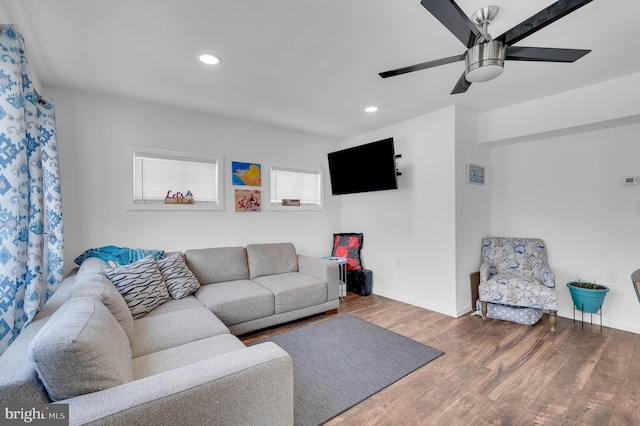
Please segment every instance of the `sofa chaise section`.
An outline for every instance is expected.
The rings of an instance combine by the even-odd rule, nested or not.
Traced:
[[[197,249],[171,254],[182,258],[162,259],[171,262],[180,261],[191,277],[194,294],[183,293],[178,299],[172,297],[144,315],[133,314],[128,301],[110,279],[109,264],[97,257],[86,258],[78,269],[71,272],[29,325],[0,357],[0,403],[47,404],[53,402],[69,403],[70,424],[206,425],[215,424],[261,424],[284,425],[293,423],[293,368],[290,356],[274,343],[265,343],[246,347],[237,335],[324,312],[337,311],[339,274],[335,263],[297,254],[292,243],[280,243],[221,248]]]
[[[104,266],[99,259],[90,259],[73,278],[65,281],[60,292],[48,302],[57,305],[57,309],[43,308],[42,312],[53,312],[48,318],[37,318],[30,333],[21,334],[29,348],[23,348],[24,371],[30,369],[25,390],[38,393],[38,397],[24,395],[23,402],[36,403],[62,402],[69,405],[71,425],[88,424],[137,424],[141,425],[178,424],[208,425],[213,424],[256,424],[265,420],[272,424],[293,424],[293,380],[291,357],[274,343],[259,344],[248,348],[210,311],[202,306],[167,311],[133,320],[123,315],[122,302],[95,266]],[[2,402],[16,402],[12,395],[2,392]],[[133,332],[127,333],[131,320]]]
[[[98,392],[86,394],[65,400],[69,405],[71,424],[114,425],[130,425],[147,426],[188,424],[194,426],[250,424],[293,425],[293,370],[290,356],[283,349],[272,343],[264,343],[213,357],[191,364],[171,369]]]

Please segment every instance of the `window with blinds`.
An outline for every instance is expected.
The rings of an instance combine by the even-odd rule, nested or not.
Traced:
[[[222,181],[222,162],[221,158],[214,156],[150,148],[133,147],[129,151],[129,157],[132,162],[131,178],[132,190],[130,208],[135,209],[196,209],[223,210]],[[181,203],[167,205],[164,198],[173,196],[178,193],[185,198],[189,192],[193,199],[193,204]]]
[[[283,200],[299,200],[301,209],[318,209],[322,208],[322,175],[320,171],[313,171],[299,170],[281,167],[270,166],[270,207],[283,206]],[[283,207],[289,209],[293,207]]]

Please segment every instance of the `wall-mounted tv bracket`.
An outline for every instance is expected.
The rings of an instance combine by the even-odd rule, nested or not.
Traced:
[[[401,154],[397,154],[396,156],[395,154],[396,164],[396,174],[397,176],[401,176],[402,174],[398,169],[398,163],[397,159],[402,157],[402,155]]]

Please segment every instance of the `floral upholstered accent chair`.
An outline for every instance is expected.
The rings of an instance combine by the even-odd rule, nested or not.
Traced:
[[[482,240],[479,294],[479,299],[482,304],[482,317],[486,322],[487,312],[487,303],[548,310],[551,334],[556,332],[558,301],[558,297],[555,288],[555,273],[549,269],[545,244],[541,239],[529,238],[487,237]]]

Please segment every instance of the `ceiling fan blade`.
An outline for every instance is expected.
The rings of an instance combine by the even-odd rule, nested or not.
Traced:
[[[481,33],[477,26],[471,21],[453,0],[422,0],[421,4],[468,48],[474,45],[477,38],[482,37]]]
[[[510,46],[527,37],[550,24],[594,0],[559,0],[551,5],[522,22],[495,39],[500,41],[506,45]]]
[[[465,93],[472,83],[466,80],[465,75],[464,71],[462,75],[454,87],[451,93],[451,95]]]
[[[506,46],[505,60],[530,61],[557,62],[574,62],[589,53],[592,50],[574,49],[550,48],[531,47],[511,46]]]
[[[405,67],[393,70],[383,72],[379,73],[380,77],[386,78],[403,74],[429,68],[447,64],[459,61],[464,60],[464,54],[454,56],[426,62]]]

